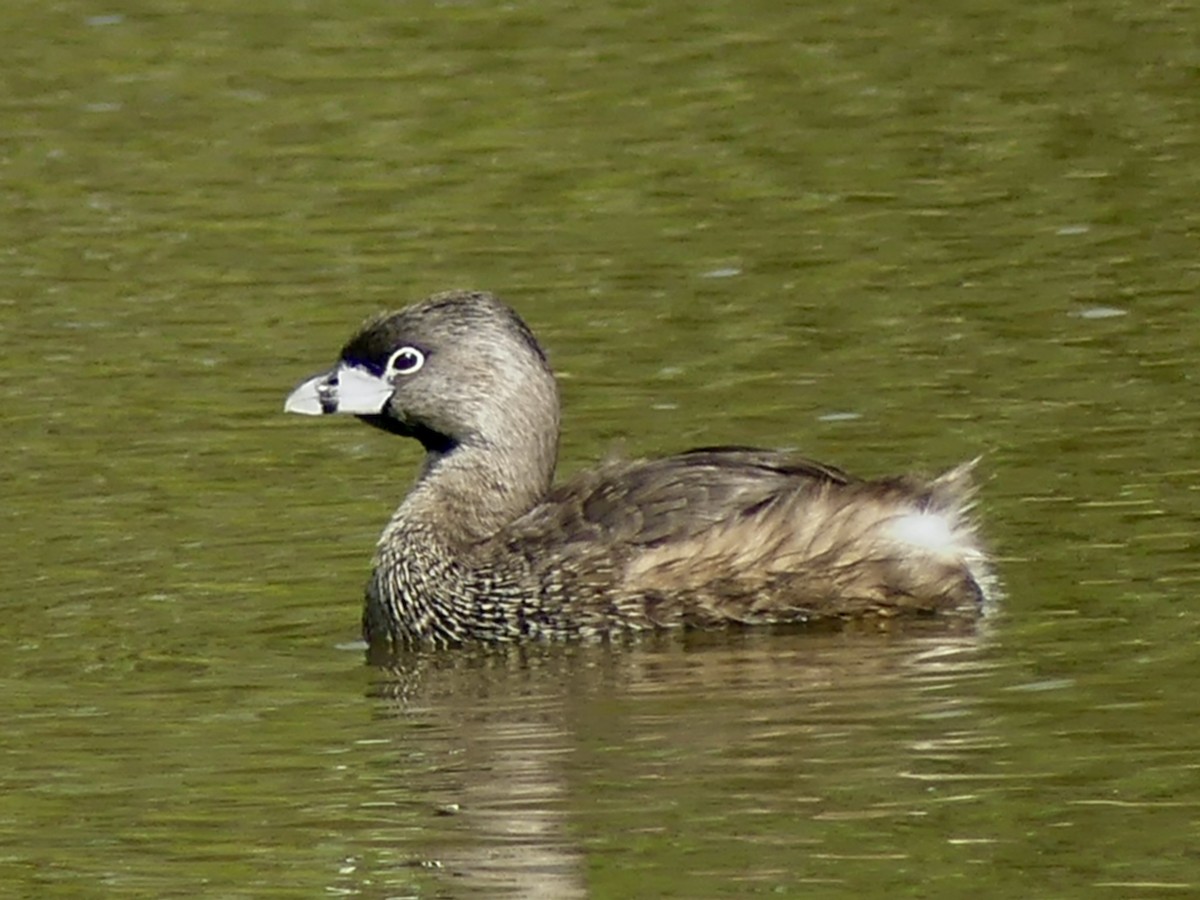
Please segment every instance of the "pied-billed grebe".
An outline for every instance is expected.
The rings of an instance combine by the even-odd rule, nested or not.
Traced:
[[[610,462],[552,488],[559,435],[559,398],[555,377],[536,338],[513,310],[488,293],[449,292],[369,322],[344,346],[335,367],[300,384],[286,400],[285,411],[311,415],[348,412],[379,428],[419,440],[427,452],[416,481],[380,537],[364,610],[364,635],[372,645],[590,637],[656,628],[806,622],[911,613],[976,615],[991,579],[969,515],[972,491],[968,463],[930,481],[907,476],[864,481],[820,463],[780,453],[742,448],[707,448],[656,460]]]

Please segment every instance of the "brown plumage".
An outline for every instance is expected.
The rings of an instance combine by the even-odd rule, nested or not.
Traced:
[[[970,520],[970,463],[931,481],[908,476],[866,481],[801,457],[747,448],[707,448],[657,460],[610,462],[552,488],[559,424],[557,385],[541,347],[514,311],[487,293],[449,293],[369,322],[344,346],[336,367],[301,384],[287,400],[286,410],[310,414],[348,412],[390,432],[418,439],[428,451],[416,483],[380,537],[364,613],[364,633],[369,642],[402,644],[601,636],[655,628],[806,622],[915,614],[977,615],[992,584],[988,563]]]

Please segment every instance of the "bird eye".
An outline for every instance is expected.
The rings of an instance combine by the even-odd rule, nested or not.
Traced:
[[[397,374],[404,375],[410,375],[420,370],[425,362],[425,354],[420,350],[411,346],[405,346],[395,351],[388,359],[385,375],[389,377]]]

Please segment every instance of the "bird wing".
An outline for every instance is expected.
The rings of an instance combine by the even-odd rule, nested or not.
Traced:
[[[506,539],[528,546],[543,542],[559,546],[576,541],[644,547],[691,538],[718,524],[759,511],[784,494],[792,496],[806,487],[851,483],[857,480],[836,468],[798,456],[743,447],[707,447],[657,460],[612,462],[582,474],[554,488],[540,504],[506,530]]]

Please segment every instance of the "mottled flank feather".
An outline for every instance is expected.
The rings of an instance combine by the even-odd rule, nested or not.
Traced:
[[[865,481],[808,459],[748,448],[707,448],[663,459],[607,463],[551,488],[558,420],[557,390],[544,354],[517,314],[487,294],[451,294],[371,322],[344,350],[377,367],[397,347],[411,345],[429,349],[424,371],[398,382],[385,410],[365,421],[421,440],[429,453],[418,481],[381,536],[363,618],[368,641],[407,644],[601,637],[647,629],[816,622],[907,615],[976,616],[993,590],[992,576],[970,515],[973,499],[970,462],[931,481],[908,476]]]

